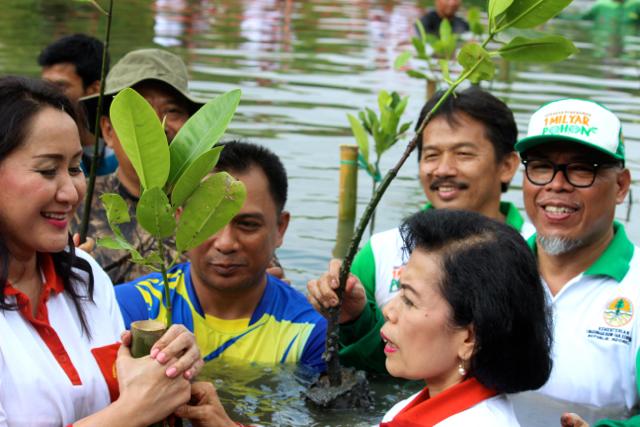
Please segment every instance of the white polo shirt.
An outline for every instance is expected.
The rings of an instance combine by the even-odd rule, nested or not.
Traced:
[[[511,402],[506,394],[500,393],[473,406],[463,411],[449,417],[434,425],[434,427],[458,427],[462,426],[485,427],[521,427],[518,422]],[[389,422],[406,406],[416,397],[420,394],[420,392],[398,403],[391,408],[383,418],[382,422]]]
[[[32,317],[30,304],[19,311],[6,310],[0,313],[0,427],[58,427],[65,426],[105,408],[118,397],[118,388],[115,366],[119,335],[125,329],[110,279],[90,256],[80,250],[76,250],[77,255],[88,261],[92,267],[94,280],[94,303],[85,302],[84,310],[92,336],[90,340],[82,331],[75,307],[65,292],[61,281],[56,274],[49,254],[38,254],[44,283],[43,292],[36,318]],[[20,304],[28,302],[28,298],[8,285],[5,291],[5,301]],[[75,269],[83,277],[87,278],[87,273]],[[79,286],[79,292],[86,292],[86,286]]]
[[[637,379],[637,358],[639,346],[639,332],[640,317],[636,311],[640,306],[640,250],[629,241],[622,225],[614,221],[614,239],[597,261],[584,272],[567,283],[555,297],[548,293],[552,303],[554,323],[553,369],[549,381],[538,391],[551,397],[583,404],[631,408],[639,403]],[[536,254],[535,235],[527,241]]]

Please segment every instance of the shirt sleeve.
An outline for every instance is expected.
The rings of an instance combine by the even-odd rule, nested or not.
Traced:
[[[323,371],[326,367],[325,362],[321,359],[325,349],[327,322],[326,318],[322,318],[315,326],[307,340],[302,356],[301,363],[312,368],[318,372]]]
[[[376,278],[376,272],[375,259],[371,244],[371,240],[369,240],[363,248],[358,253],[354,259],[351,269],[351,273],[355,275],[361,282],[365,290],[367,298],[370,302],[375,302]]]
[[[130,326],[132,322],[142,320],[149,320],[149,312],[146,301],[135,285],[129,284],[124,284],[115,287],[115,293],[124,321],[125,330],[130,330]]]
[[[380,335],[380,329],[384,325],[385,321],[381,311],[377,306],[375,302],[368,302],[362,314],[353,323],[340,326],[340,359],[345,366],[352,366],[360,370],[379,373],[388,373],[386,366],[386,357],[384,353],[384,348],[385,344]]]

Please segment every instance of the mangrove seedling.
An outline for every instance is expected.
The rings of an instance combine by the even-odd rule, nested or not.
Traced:
[[[464,80],[469,80],[473,83],[478,83],[483,80],[490,81],[493,77],[496,69],[491,57],[499,55],[506,59],[517,62],[554,62],[562,60],[579,51],[571,41],[564,37],[556,35],[547,35],[537,38],[529,38],[521,32],[544,24],[568,6],[572,0],[488,0],[488,35],[482,44],[474,43],[466,44],[459,53],[457,60],[463,69],[455,81],[451,80],[447,68],[443,69],[444,79],[450,85],[448,89],[420,124],[416,133],[395,167],[387,172],[366,208],[359,222],[342,265],[339,277],[339,286],[336,291],[339,301],[338,305],[330,309],[327,332],[326,351],[324,358],[327,366],[327,377],[325,395],[332,393],[337,401],[344,382],[339,361],[339,319],[343,297],[352,262],[355,256],[363,234],[376,206],[406,160],[414,149],[425,127],[442,104]],[[489,53],[485,49],[487,45],[505,30],[512,30],[510,34],[496,40],[505,44],[495,51]]]
[[[117,224],[131,221],[126,203],[118,194],[106,194],[101,196],[114,237],[104,237],[97,240],[98,245],[114,249],[130,250],[132,262],[146,265],[153,271],[162,273],[164,283],[167,326],[172,324],[171,294],[167,274],[178,258],[179,254],[200,244],[225,226],[240,210],[246,197],[246,190],[243,184],[224,172],[214,174],[203,181],[213,171],[223,147],[212,148],[225,131],[239,103],[241,90],[234,90],[219,96],[206,104],[185,123],[169,146],[164,130],[164,125],[146,100],[132,89],[124,89],[113,100],[110,111],[111,120],[124,150],[132,164],[140,180],[141,194],[136,211],[137,220],[141,227],[157,239],[159,252],[143,257],[125,239]],[[175,233],[178,253],[173,261],[167,266],[161,238],[171,237]],[[178,207],[184,207],[177,223],[176,212]]]
[[[404,133],[408,130],[412,122],[402,124],[399,128],[400,118],[406,107],[409,96],[402,98],[395,91],[390,95],[383,89],[378,95],[378,104],[380,111],[380,116],[366,106],[364,112],[359,112],[359,120],[351,114],[347,114],[349,121],[360,151],[358,161],[359,165],[372,177],[374,194],[377,184],[382,181],[379,165],[382,154],[389,150],[398,140],[404,137]],[[367,134],[371,135],[374,140],[374,150],[376,154],[376,162],[370,163],[370,157],[369,140]],[[375,213],[371,220],[370,233],[374,233]]]

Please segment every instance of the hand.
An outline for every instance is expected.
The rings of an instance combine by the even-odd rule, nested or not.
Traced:
[[[590,427],[589,424],[584,421],[581,417],[574,413],[566,413],[561,416],[560,422],[562,427]]]
[[[95,247],[96,243],[94,239],[87,237],[85,242],[82,244],[79,243],[80,237],[78,233],[75,233],[72,238],[75,247],[80,249],[84,251],[94,258],[95,260],[95,255],[93,251]]]
[[[329,271],[324,273],[318,280],[312,280],[307,283],[307,288],[309,292],[307,296],[308,301],[313,305],[315,309],[325,317],[328,318],[328,308],[338,306],[338,298],[334,290],[339,287],[339,274],[342,261],[334,259],[329,262]],[[340,324],[357,319],[364,310],[366,306],[367,302],[366,294],[363,286],[357,277],[351,273],[347,279],[340,317]]]
[[[165,369],[149,356],[138,359],[133,358],[128,347],[124,344],[120,346],[116,363],[120,394],[117,403],[120,414],[132,414],[135,418],[131,418],[132,424],[146,426],[163,419],[170,415],[175,409],[189,401],[191,393],[189,381],[180,375],[171,378],[166,375]],[[174,359],[172,363],[178,361]]]
[[[273,276],[281,280],[290,285],[292,285],[291,284],[290,280],[286,279],[284,275],[284,272],[282,268],[272,260],[267,268],[266,272],[272,276]]]
[[[169,329],[153,346],[150,353],[151,358],[155,358],[162,365],[169,365],[166,369],[166,375],[171,378],[182,374],[188,381],[196,377],[202,369],[204,364],[201,353],[194,334],[186,329],[185,325],[172,325]],[[125,331],[121,336],[122,344],[130,347],[131,335],[130,331]]]
[[[178,417],[187,418],[194,427],[236,427],[236,424],[229,418],[221,404],[216,392],[215,388],[211,383],[199,382],[193,382],[191,385],[191,399],[188,403],[181,406],[175,410],[173,414]]]

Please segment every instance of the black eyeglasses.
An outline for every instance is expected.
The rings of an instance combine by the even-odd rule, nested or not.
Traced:
[[[566,180],[575,187],[590,187],[594,182],[599,168],[613,167],[619,164],[619,162],[595,163],[589,162],[573,162],[558,164],[547,160],[539,159],[523,159],[521,164],[524,164],[527,177],[531,183],[542,186],[548,184],[553,181],[558,171],[562,171]]]

